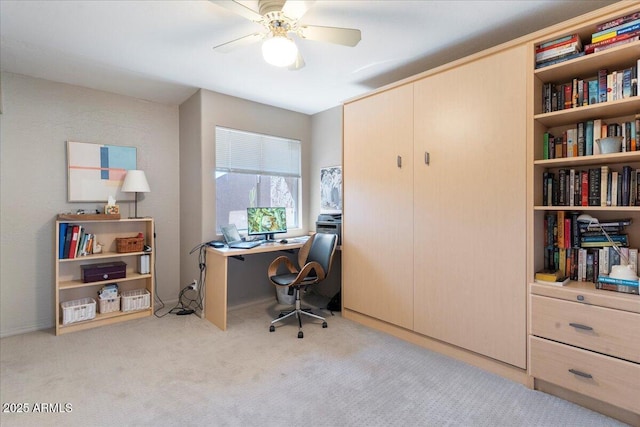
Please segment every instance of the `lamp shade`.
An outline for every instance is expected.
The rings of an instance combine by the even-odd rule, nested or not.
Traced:
[[[123,192],[150,192],[150,188],[144,172],[145,171],[139,170],[128,170],[125,177],[121,190]]]
[[[263,56],[266,62],[272,65],[280,67],[285,67],[294,63],[298,54],[298,49],[295,43],[289,38],[284,35],[275,35],[268,38],[263,42],[262,49]]]

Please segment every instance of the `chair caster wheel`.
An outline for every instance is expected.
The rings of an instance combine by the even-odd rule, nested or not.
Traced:
[[[275,330],[275,326],[273,325],[271,325],[269,329],[269,332],[274,332]]]
[[[285,315],[283,313],[279,313],[278,318],[281,318]]]
[[[304,332],[300,331],[298,333],[298,338],[301,339],[303,338],[303,333]]]
[[[327,328],[328,326],[327,322],[323,322],[322,324],[322,328]]]

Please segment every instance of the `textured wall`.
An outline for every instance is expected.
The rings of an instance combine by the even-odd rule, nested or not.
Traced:
[[[0,116],[0,171],[1,175],[0,210],[1,239],[0,254],[0,336],[4,336],[54,326],[54,221],[57,213],[98,207],[96,203],[67,203],[66,141],[93,142],[137,147],[138,167],[146,172],[152,192],[140,196],[138,215],[153,216],[156,221],[158,294],[165,300],[177,300],[179,285],[179,165],[178,108],[74,86],[8,73],[2,73],[3,112]],[[124,215],[133,215],[133,205],[121,204]]]

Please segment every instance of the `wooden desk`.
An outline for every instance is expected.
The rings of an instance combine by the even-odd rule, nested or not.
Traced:
[[[226,330],[227,326],[227,317],[229,257],[249,257],[256,254],[299,249],[304,245],[304,242],[295,240],[292,237],[287,244],[275,243],[267,243],[251,249],[207,248],[205,291],[204,317],[222,330]],[[268,270],[265,269],[263,274],[265,278]]]

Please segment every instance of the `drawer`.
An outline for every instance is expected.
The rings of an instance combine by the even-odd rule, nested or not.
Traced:
[[[532,335],[546,338],[613,356],[640,363],[640,314],[600,307],[592,305],[533,295],[531,299],[531,331]]]
[[[640,379],[640,365],[630,362],[606,356],[536,337],[530,337],[530,374],[535,377],[576,392],[633,412],[639,413]]]

